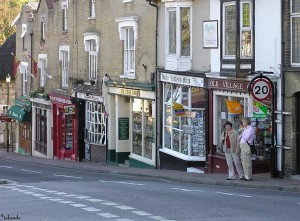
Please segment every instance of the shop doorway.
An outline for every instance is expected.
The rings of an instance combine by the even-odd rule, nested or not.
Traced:
[[[299,174],[300,174],[300,135],[300,117],[298,113],[299,113],[300,109],[300,92],[299,92],[295,94],[295,113],[296,131],[296,173]]]

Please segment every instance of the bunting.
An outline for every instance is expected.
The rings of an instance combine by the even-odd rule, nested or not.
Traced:
[[[33,73],[34,77],[36,77],[38,72],[38,65],[36,61],[29,55],[27,56],[30,58],[33,65]]]
[[[243,111],[241,104],[239,102],[228,100],[226,100],[226,103],[229,114],[241,114]]]

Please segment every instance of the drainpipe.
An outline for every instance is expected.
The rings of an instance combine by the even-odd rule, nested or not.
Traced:
[[[33,54],[33,32],[31,32],[30,35],[31,37],[30,42],[31,46],[31,50],[30,55],[31,53],[30,57],[31,55],[31,60],[30,65],[31,63],[31,70],[30,68],[31,72],[32,73],[33,73],[32,68],[33,68],[32,64]],[[31,75],[30,80],[30,90],[34,89],[33,88],[33,78]]]
[[[284,146],[285,142],[284,133],[284,129],[285,117],[283,114],[284,109],[285,107],[284,103],[285,91],[285,82],[283,74],[284,53],[285,44],[284,39],[284,33],[283,29],[284,27],[283,23],[284,15],[284,9],[285,9],[284,5],[281,0],[281,63],[280,70],[281,88],[281,128],[282,126],[281,135],[281,174],[280,178],[283,179],[284,159],[284,153],[285,155]]]
[[[155,136],[156,148],[155,165],[155,169],[158,169],[158,155],[159,151],[158,144],[158,132],[159,126],[157,118],[159,113],[157,104],[158,104],[159,97],[158,94],[158,86],[157,88],[158,82],[158,74],[156,70],[155,72],[155,86],[156,84],[155,92],[155,96],[156,106],[155,111],[156,111],[155,115],[156,119],[156,138]],[[155,42],[155,68],[157,68],[158,60],[158,11],[157,0],[155,0],[155,4],[153,4],[153,0],[146,0],[149,4],[151,6],[156,8],[156,26],[155,35],[156,33]]]

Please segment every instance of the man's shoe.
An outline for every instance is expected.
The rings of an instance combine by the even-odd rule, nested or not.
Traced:
[[[236,180],[233,178],[226,178],[226,180]]]
[[[245,177],[244,181],[251,181],[252,179],[253,178],[247,179]]]
[[[245,177],[244,176],[239,179],[241,180],[245,180]]]

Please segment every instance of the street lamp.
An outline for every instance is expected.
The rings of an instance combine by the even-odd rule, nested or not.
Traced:
[[[10,75],[9,74],[6,76],[7,90],[7,116],[8,114],[9,98],[9,86],[11,79]],[[8,122],[6,122],[6,126],[7,138],[7,152],[9,152],[9,133]]]

